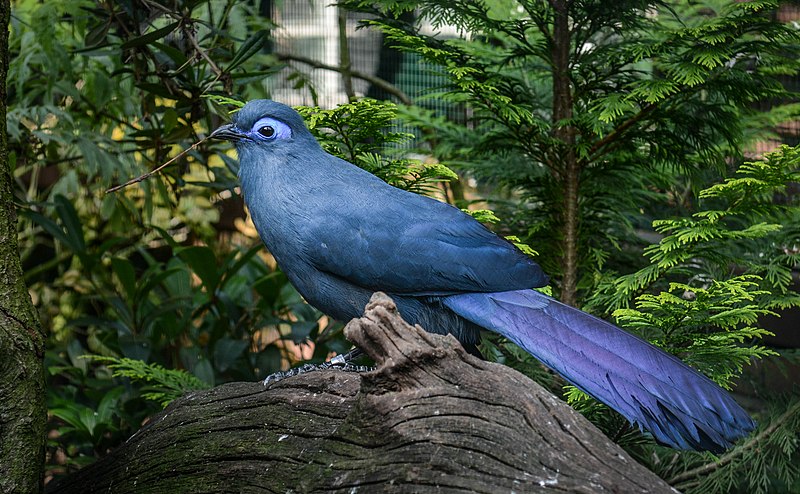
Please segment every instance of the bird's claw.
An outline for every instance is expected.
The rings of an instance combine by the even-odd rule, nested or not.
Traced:
[[[266,386],[272,383],[277,382],[286,378],[298,375],[315,370],[323,370],[330,367],[330,363],[326,362],[321,364],[307,364],[284,371],[276,372],[266,377],[263,382],[263,385]]]
[[[309,372],[323,370],[332,369],[347,372],[369,372],[375,369],[375,367],[356,365],[352,364],[344,359],[341,355],[337,355],[329,361],[319,364],[307,364],[284,371],[279,371],[268,376],[263,380],[263,385],[266,386],[284,379]]]

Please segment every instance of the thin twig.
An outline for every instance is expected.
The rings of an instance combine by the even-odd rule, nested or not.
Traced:
[[[722,456],[716,460],[698,467],[681,473],[667,480],[670,485],[677,486],[678,484],[687,482],[696,477],[705,476],[714,471],[730,463],[735,459],[741,456],[747,451],[757,446],[771,435],[785,422],[800,411],[800,402],[797,402],[760,433],[746,440],[741,446]]]
[[[112,193],[135,183],[138,183],[156,174],[168,166],[175,161],[188,153],[207,140],[208,136],[195,143],[188,148],[184,150],[174,157],[156,168],[134,179],[132,179],[124,183],[113,187],[106,190],[105,193]]]
[[[354,70],[349,70],[349,76],[366,81],[394,96],[402,103],[409,106],[413,105],[413,100],[405,93],[396,86],[381,78]],[[325,64],[309,58],[301,56],[288,54],[276,54],[277,58],[282,61],[293,61],[309,65],[314,68],[333,71],[341,73],[342,71],[341,67]]]
[[[195,50],[209,65],[218,78],[222,76],[223,72],[208,55],[199,45],[193,34],[188,27],[183,27],[184,34],[191,44]]]

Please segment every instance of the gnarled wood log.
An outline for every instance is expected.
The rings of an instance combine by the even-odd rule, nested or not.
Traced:
[[[389,297],[376,293],[362,318],[351,321],[345,329],[346,336],[376,361],[378,370],[362,374],[330,370],[306,373],[274,383],[267,390],[259,383],[230,383],[176,400],[112,454],[68,477],[49,490],[60,493],[83,493],[320,492],[620,492],[661,493],[674,491],[650,471],[638,464],[575,411],[517,371],[478,359],[466,353],[453,337],[436,336],[402,321]]]

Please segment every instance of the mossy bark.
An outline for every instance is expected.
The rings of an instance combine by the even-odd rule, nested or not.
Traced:
[[[454,338],[430,334],[401,320],[391,300],[377,293],[362,319],[350,321],[345,334],[377,362],[377,370],[362,374],[338,371],[315,371],[284,379],[265,388],[259,383],[233,383],[183,397],[170,405],[117,451],[54,485],[49,491],[61,493],[270,492],[585,492],[674,492],[668,485],[629,457],[578,413],[518,372],[497,364],[484,362],[466,353]]]
[[[27,493],[40,492],[42,488],[45,438],[46,411],[43,367],[44,339],[35,311],[23,279],[18,250],[16,213],[13,197],[6,129],[6,78],[8,71],[8,28],[10,9],[9,0],[0,0],[0,24],[3,28],[0,34],[0,492]]]

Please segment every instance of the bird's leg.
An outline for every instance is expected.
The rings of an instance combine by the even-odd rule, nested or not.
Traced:
[[[284,371],[280,371],[267,376],[262,383],[266,386],[272,383],[282,380],[286,378],[313,371],[332,369],[350,372],[368,372],[374,370],[374,367],[357,365],[350,363],[364,353],[358,348],[357,347],[345,354],[340,354],[335,356],[328,361],[320,364],[307,364]]]
[[[356,347],[351,350],[345,354],[339,354],[330,359],[329,363],[333,366],[342,366],[353,365],[349,363],[363,355],[363,352],[360,348]]]

